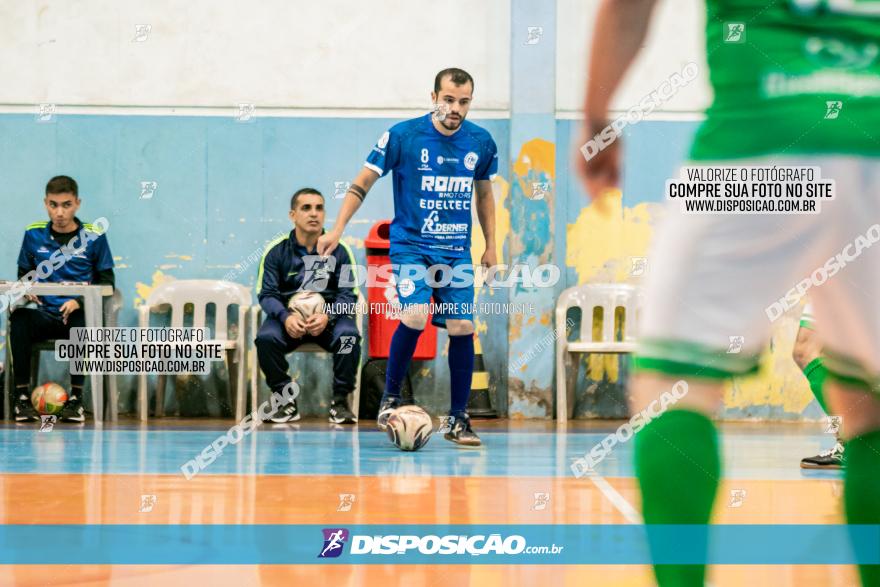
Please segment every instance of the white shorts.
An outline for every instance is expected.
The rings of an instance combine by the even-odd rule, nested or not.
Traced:
[[[819,214],[683,214],[677,202],[667,202],[666,213],[653,243],[636,367],[669,373],[714,378],[748,373],[757,369],[758,356],[768,341],[772,322],[783,312],[799,306],[804,293],[810,295],[831,373],[871,385],[880,373],[880,315],[875,311],[880,294],[880,191],[880,159],[844,156],[804,157],[776,157],[713,164],[733,165],[820,166],[821,177],[836,180],[835,200],[823,200]]]

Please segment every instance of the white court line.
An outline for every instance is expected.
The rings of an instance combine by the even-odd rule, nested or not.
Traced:
[[[637,510],[618,492],[609,484],[605,478],[594,473],[585,474],[603,494],[618,510],[630,524],[643,524],[643,519]],[[707,581],[706,587],[714,587],[714,583]]]
[[[626,519],[629,524],[642,524],[643,522],[641,515],[619,492],[610,485],[604,477],[591,472],[585,475],[592,482]]]

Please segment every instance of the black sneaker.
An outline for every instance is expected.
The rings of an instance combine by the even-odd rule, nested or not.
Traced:
[[[457,416],[449,416],[449,420],[450,430],[444,434],[444,438],[462,446],[471,447],[477,447],[481,445],[480,437],[472,430],[470,418],[467,414]]]
[[[60,414],[60,418],[62,421],[73,422],[84,422],[85,420],[84,409],[80,397],[72,394],[65,404]]]
[[[394,397],[388,396],[383,398],[380,404],[377,420],[378,428],[384,432],[387,428],[387,421],[393,411],[404,404],[400,397]]]
[[[39,414],[33,405],[30,399],[25,395],[20,395],[16,401],[13,408],[15,422],[34,421],[40,420]]]
[[[332,401],[329,411],[329,422],[336,424],[353,424],[357,422],[357,418],[355,416],[350,410],[344,400]]]
[[[800,468],[807,469],[837,470],[844,467],[844,445],[838,441],[832,449],[820,452],[817,456],[802,459]]]
[[[269,421],[273,423],[277,423],[281,424],[296,421],[300,419],[301,415],[298,410],[297,401],[294,399],[288,403],[279,407],[273,415],[269,417]]]

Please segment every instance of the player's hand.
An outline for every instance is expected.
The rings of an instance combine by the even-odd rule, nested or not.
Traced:
[[[306,331],[312,336],[317,336],[323,332],[329,322],[329,316],[324,313],[315,313],[306,320]]]
[[[26,293],[25,298],[28,302],[33,302],[39,305],[42,305],[42,301],[40,300],[38,296],[31,294],[27,294]]]
[[[320,236],[317,242],[317,254],[321,256],[329,256],[337,247],[341,236],[333,230]]]
[[[494,247],[487,247],[481,259],[481,263],[482,267],[488,268],[497,265],[497,255],[496,251]]]
[[[61,312],[63,323],[66,324],[71,313],[75,311],[80,309],[79,303],[75,300],[72,299],[65,302],[60,306],[59,311]]]
[[[296,339],[300,338],[306,334],[306,324],[299,314],[291,313],[285,320],[284,325],[286,331],[290,337]]]
[[[589,161],[580,148],[604,129],[605,124],[585,124],[586,131],[576,146],[573,164],[589,197],[593,200],[597,200],[618,189],[620,182],[620,156],[621,158],[620,136],[597,153],[595,147],[590,149],[591,155]]]

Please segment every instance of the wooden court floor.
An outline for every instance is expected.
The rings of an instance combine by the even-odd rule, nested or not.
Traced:
[[[419,453],[397,452],[373,426],[338,428],[319,421],[262,428],[219,456],[211,465],[188,481],[179,468],[218,436],[230,423],[166,419],[144,427],[130,420],[102,428],[57,426],[52,432],[40,432],[33,426],[6,424],[0,430],[0,524],[194,524],[318,524],[332,526],[371,524],[638,524],[638,494],[631,466],[631,445],[619,445],[600,467],[601,477],[575,479],[567,466],[617,425],[613,422],[575,423],[561,430],[553,423],[496,421],[476,424],[486,443],[480,450],[461,450],[437,436]],[[48,534],[31,546],[45,553],[46,564],[0,565],[0,585],[288,585],[473,585],[652,585],[650,567],[617,565],[323,565],[318,563],[297,565],[52,565],[54,549],[65,549]],[[841,524],[842,479],[838,473],[800,471],[798,461],[830,443],[816,425],[729,425],[723,425],[726,478],[717,500],[715,522],[727,524]],[[713,566],[709,579],[714,586],[845,586],[857,584],[854,570],[846,566]]]

